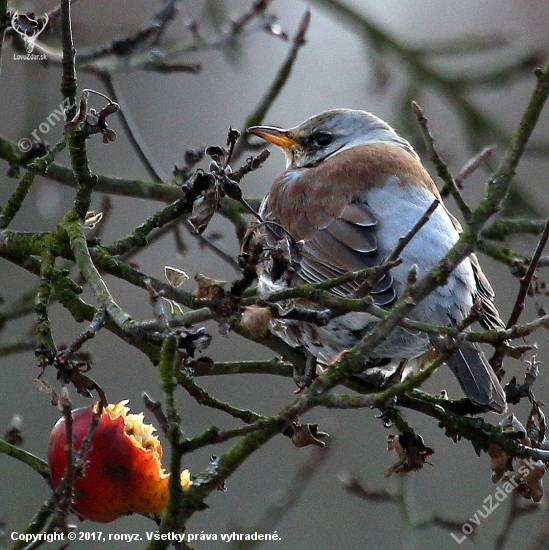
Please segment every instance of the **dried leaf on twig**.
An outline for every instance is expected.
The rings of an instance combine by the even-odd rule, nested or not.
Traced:
[[[207,227],[211,219],[218,209],[218,199],[212,196],[201,196],[194,203],[191,216],[189,218],[189,223],[192,228],[191,233],[194,235],[199,235],[203,233]]]
[[[282,433],[290,438],[295,446],[299,448],[311,445],[322,447],[326,445],[323,439],[327,438],[330,434],[319,431],[318,424],[301,424],[297,422],[294,422]]]
[[[521,475],[519,482],[516,486],[516,490],[523,498],[538,502],[542,499],[544,493],[542,479],[547,467],[542,461],[535,461],[531,459],[520,460],[518,470]]]
[[[492,481],[495,483],[501,480],[508,471],[512,470],[512,459],[497,445],[489,445],[488,449],[488,453],[491,459]]]
[[[205,276],[199,273],[194,276],[198,286],[192,293],[193,296],[200,299],[204,298],[210,300],[222,300],[225,296],[225,292],[224,288],[226,284],[226,281],[213,279]]]
[[[533,398],[532,400],[532,406],[526,425],[526,433],[532,442],[534,446],[539,446],[545,440],[546,428],[546,423],[545,416],[541,409],[541,404]]]
[[[165,274],[166,278],[172,286],[176,287],[180,287],[183,283],[189,279],[189,276],[183,271],[179,269],[168,266],[165,266]]]
[[[387,447],[388,451],[395,451],[400,459],[386,471],[385,476],[388,477],[395,473],[405,473],[420,470],[425,463],[427,458],[433,454],[434,450],[425,445],[422,437],[414,433],[396,435],[390,435],[387,439]]]

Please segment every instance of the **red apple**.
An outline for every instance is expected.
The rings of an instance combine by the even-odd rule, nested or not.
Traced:
[[[72,511],[80,517],[97,522],[106,523],[131,513],[160,513],[165,509],[169,494],[168,487],[169,475],[161,465],[162,447],[157,437],[153,435],[155,427],[143,423],[144,413],[128,414],[127,400],[117,404],[106,406],[92,435],[85,459],[83,475],[75,480],[73,496]],[[66,469],[66,422],[62,417],[55,425],[51,433],[48,448],[48,458],[53,485],[57,488],[63,477]],[[93,407],[77,409],[72,412],[75,452],[79,449],[91,423],[95,411]],[[186,489],[191,485],[189,471],[185,470],[181,475],[182,486]]]

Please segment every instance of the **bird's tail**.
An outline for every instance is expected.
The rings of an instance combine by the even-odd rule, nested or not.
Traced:
[[[507,405],[505,393],[492,368],[488,362],[484,354],[474,343],[468,342],[464,342],[460,347],[447,362],[450,368],[458,380],[466,396],[474,403],[479,405],[488,407],[496,412],[501,413],[506,411]]]

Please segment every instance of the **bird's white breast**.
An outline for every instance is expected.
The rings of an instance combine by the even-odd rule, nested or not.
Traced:
[[[424,187],[410,184],[402,185],[397,177],[393,177],[382,187],[373,188],[366,193],[363,198],[374,212],[378,222],[376,234],[381,257],[386,258],[397,246],[399,238],[407,234],[422,216],[435,199],[434,195]],[[421,278],[440,261],[458,240],[459,235],[445,207],[441,204],[435,210],[427,223],[423,226],[406,247],[401,255],[403,263],[392,271],[397,295],[402,295],[410,268],[416,263],[418,270],[418,277]],[[446,286],[439,288],[417,306],[411,316],[424,321],[446,325],[460,320],[469,313],[472,306],[476,285],[470,261],[466,259],[454,270]]]

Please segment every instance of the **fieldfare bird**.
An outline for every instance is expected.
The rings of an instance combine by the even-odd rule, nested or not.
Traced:
[[[441,200],[439,191],[411,145],[384,121],[370,113],[358,110],[334,109],[310,118],[298,126],[285,130],[267,126],[253,126],[248,131],[281,148],[286,156],[287,166],[274,182],[260,209],[260,215],[264,222],[255,230],[263,237],[264,256],[257,266],[259,295],[265,299],[274,291],[304,283],[317,283],[343,274],[378,265],[386,259],[396,247],[400,238],[409,232],[436,199]],[[494,293],[475,256],[471,255],[460,263],[451,274],[446,284],[436,289],[415,307],[409,315],[410,319],[446,326],[456,326],[469,315],[474,304],[481,303],[480,323],[487,328],[500,328],[504,325],[493,303]],[[404,291],[412,268],[416,269],[419,279],[435,266],[455,244],[461,231],[460,224],[441,203],[400,254],[402,262],[377,282],[370,292],[375,304],[388,309]],[[329,365],[339,353],[354,346],[379,320],[368,312],[354,312],[333,318],[326,326],[280,317],[271,322],[271,331],[292,346],[304,348],[322,364]],[[501,413],[506,410],[505,394],[484,353],[474,344],[464,340],[447,362],[471,402]],[[368,366],[379,364],[420,363],[426,354],[445,349],[440,337],[398,326],[371,354]],[[290,250],[293,270],[278,270],[273,250]],[[351,281],[332,289],[333,294],[355,297],[360,285]]]

